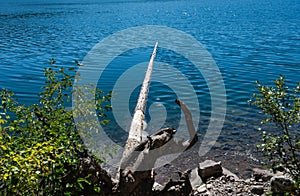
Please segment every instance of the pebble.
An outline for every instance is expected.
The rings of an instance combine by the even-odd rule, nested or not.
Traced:
[[[207,184],[207,189],[212,189],[213,187],[213,185],[211,184]]]
[[[206,185],[203,185],[201,186],[197,189],[198,194],[199,193],[203,193],[207,191],[206,187],[204,186]]]

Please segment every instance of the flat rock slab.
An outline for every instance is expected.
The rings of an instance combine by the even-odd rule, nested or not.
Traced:
[[[221,164],[221,162],[217,162],[210,160],[206,160],[205,162],[199,163],[198,172],[199,175],[204,182],[209,178],[212,177],[218,177],[223,175],[223,170]]]

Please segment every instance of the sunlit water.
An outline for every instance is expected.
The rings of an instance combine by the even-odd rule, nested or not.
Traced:
[[[162,25],[181,30],[191,35],[204,45],[213,57],[221,72],[226,87],[227,105],[226,120],[218,140],[219,146],[225,150],[240,151],[254,149],[254,145],[257,141],[257,134],[256,130],[260,124],[261,117],[254,108],[249,106],[247,102],[251,97],[255,88],[254,80],[258,80],[269,84],[281,74],[285,75],[288,82],[298,82],[300,78],[300,29],[300,1],[294,0],[258,1],[260,0],[224,1],[211,0],[177,1],[79,1],[75,2],[65,1],[42,3],[36,1],[0,2],[0,87],[10,89],[14,91],[20,103],[29,104],[38,100],[36,96],[44,82],[43,68],[47,66],[47,61],[52,57],[56,59],[59,65],[72,66],[75,59],[81,61],[94,45],[106,37],[118,31],[131,27],[143,25]],[[171,51],[159,49],[156,60],[162,62],[154,66],[153,74],[178,87],[186,97],[190,96],[185,85],[180,80],[172,79],[177,77],[174,68],[178,68],[194,87],[199,103],[200,108],[198,133],[201,138],[206,131],[210,118],[211,106],[209,90],[202,75],[194,71],[187,60]],[[180,110],[174,103],[176,96],[172,89],[162,83],[153,82],[150,89],[147,119],[149,133],[163,126],[179,127]],[[127,52],[116,59],[105,71],[99,81],[99,87],[107,92],[113,89],[116,82],[123,72],[140,63],[148,61],[152,48],[139,48]],[[124,120],[117,123],[110,114],[111,121],[106,130],[113,140],[121,143],[125,141],[131,115],[124,115]],[[124,104],[124,110],[133,111],[139,88],[127,89],[125,84],[123,90],[132,92],[128,103]],[[137,74],[143,76],[146,66],[141,65]]]

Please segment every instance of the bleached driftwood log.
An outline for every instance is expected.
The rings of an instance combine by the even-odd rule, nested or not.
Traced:
[[[146,74],[142,85],[132,121],[130,126],[129,135],[123,153],[119,170],[119,183],[117,187],[118,191],[126,195],[130,194],[139,193],[138,187],[140,186],[139,184],[145,180],[149,180],[153,179],[152,175],[150,170],[142,171],[138,171],[136,167],[138,159],[142,159],[138,155],[139,148],[145,148],[149,150],[149,147],[143,146],[147,144],[143,142],[143,138],[142,134],[144,123],[145,111],[148,95],[150,83],[154,60],[158,44],[157,41],[152,53],[148,66]],[[151,185],[155,182],[149,182],[145,183],[143,189],[152,189]]]
[[[148,95],[150,83],[151,76],[153,67],[154,59],[156,55],[156,51],[157,49],[158,43],[156,42],[154,49],[149,62],[147,71],[142,85],[135,109],[129,132],[129,135],[126,143],[124,152],[123,153],[123,157],[127,157],[128,155],[131,151],[135,147],[142,142],[143,138],[142,137],[142,133],[144,125],[143,123],[144,121],[144,115],[147,102]]]
[[[192,117],[190,112],[184,103],[179,100],[175,101],[181,108],[185,115],[186,120],[189,133],[190,139],[184,142],[175,140],[173,137],[176,132],[175,128],[164,128],[147,137],[143,138],[142,134],[145,111],[149,89],[152,70],[158,44],[156,42],[142,86],[137,103],[133,119],[131,123],[129,134],[122,157],[118,175],[117,176],[117,184],[115,190],[115,194],[126,195],[152,195],[153,193],[152,189],[154,182],[154,178],[155,176],[153,170],[156,160],[163,155],[182,152],[192,146],[197,142],[198,138],[192,121]]]

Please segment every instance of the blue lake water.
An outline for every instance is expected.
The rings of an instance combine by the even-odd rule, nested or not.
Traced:
[[[243,151],[249,149],[254,149],[254,145],[257,141],[256,129],[258,128],[261,117],[254,108],[250,107],[247,103],[254,91],[256,80],[269,84],[281,74],[285,75],[288,83],[300,81],[300,2],[296,0],[268,0],[264,1],[256,0],[231,0],[220,1],[216,0],[164,1],[159,0],[113,1],[88,0],[78,1],[30,1],[0,1],[0,88],[8,88],[15,92],[19,102],[29,104],[37,101],[36,96],[44,82],[43,69],[51,57],[55,58],[59,65],[73,66],[74,60],[82,60],[95,44],[110,35],[124,29],[145,25],[161,25],[177,29],[191,35],[204,45],[215,61],[222,75],[226,89],[227,103],[226,119],[221,133],[217,142],[225,149]],[[210,93],[202,76],[194,72],[189,66],[187,60],[170,51],[159,49],[156,60],[164,63],[154,68],[154,72],[164,71],[166,79],[174,77],[174,71],[168,71],[168,65],[177,65],[194,87],[200,104],[201,118],[198,131],[200,137],[207,129],[210,117]],[[105,74],[100,78],[99,87],[106,91],[112,90],[115,82],[122,73],[133,65],[149,60],[152,48],[138,48],[127,52],[115,60],[115,65],[105,70]],[[151,118],[155,118],[155,114],[164,110],[168,117],[163,126],[178,126],[178,122],[180,110],[173,103],[176,96],[168,86],[153,82],[151,86],[149,97],[149,106],[153,103],[166,109],[153,109]],[[111,136],[117,141],[122,140],[126,137],[125,131],[119,133],[120,126],[110,115],[112,122],[109,126]],[[132,112],[137,97],[138,89],[128,89],[124,86],[124,91],[133,90],[128,107]],[[186,87],[179,82],[172,80],[176,86],[181,87],[183,92]],[[126,128],[130,116],[124,115],[124,119]],[[149,115],[146,120],[151,121]],[[122,63],[122,67],[117,66]]]

